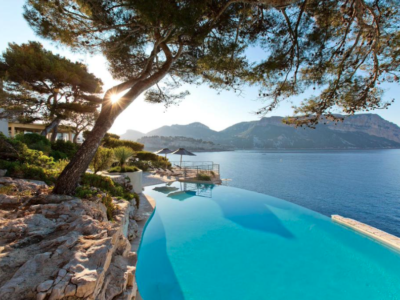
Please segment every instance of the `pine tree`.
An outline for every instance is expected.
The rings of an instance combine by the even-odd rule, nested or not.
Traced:
[[[12,42],[0,58],[0,78],[2,78],[2,96],[0,96],[0,108],[4,108],[3,116],[24,123],[31,123],[35,121],[41,121],[48,124],[41,134],[45,136],[50,132],[56,133],[58,125],[64,120],[68,120],[72,114],[93,114],[101,101],[97,94],[101,92],[102,82],[87,70],[86,66],[80,63],[74,63],[69,60],[44,49],[40,43],[34,42],[19,45]]]
[[[59,178],[54,191],[58,193],[72,193],[77,185],[79,176],[86,170],[104,135],[121,112],[128,107],[143,91],[147,101],[169,105],[187,96],[187,92],[173,93],[182,83],[206,84],[215,89],[230,89],[239,92],[245,82],[260,86],[260,98],[270,102],[258,112],[263,114],[273,109],[284,99],[299,94],[306,89],[316,87],[321,91],[317,96],[305,101],[297,110],[301,116],[287,121],[301,125],[313,125],[324,115],[334,118],[330,111],[333,107],[340,107],[347,112],[385,107],[377,84],[386,76],[396,80],[399,66],[399,41],[397,0],[347,0],[343,1],[325,0],[261,0],[217,0],[209,1],[187,0],[89,0],[85,1],[29,0],[25,10],[25,17],[37,34],[80,51],[101,52],[107,58],[113,77],[122,82],[105,92],[100,114],[94,127],[70,164],[65,169]],[[246,57],[246,50],[254,45],[264,49],[262,60]],[[111,101],[115,95],[124,95],[116,102]]]

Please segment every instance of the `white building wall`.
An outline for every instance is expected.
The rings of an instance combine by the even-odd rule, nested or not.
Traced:
[[[1,132],[7,136],[9,136],[8,127],[8,121],[4,119],[0,119],[0,132]],[[0,112],[2,111],[0,108]]]

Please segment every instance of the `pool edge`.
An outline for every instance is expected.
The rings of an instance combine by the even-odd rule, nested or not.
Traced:
[[[342,216],[338,215],[331,215],[331,219],[335,222],[350,228],[377,241],[378,241],[391,248],[400,252],[400,238],[381,230],[366,224],[350,218],[346,218]]]

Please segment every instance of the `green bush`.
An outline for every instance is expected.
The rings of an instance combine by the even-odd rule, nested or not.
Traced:
[[[199,173],[198,175],[197,173],[196,179],[204,181],[211,181],[211,176],[208,175],[203,173]]]
[[[140,160],[148,161],[152,161],[165,160],[165,157],[160,156],[151,152],[145,151],[138,151],[135,156]]]
[[[131,163],[130,161],[130,166],[134,166],[141,170],[146,171],[152,166],[152,163],[149,161],[132,161]]]
[[[65,157],[61,157],[61,159],[67,158],[70,159],[75,155],[78,149],[78,146],[70,141],[59,140],[55,141],[57,142],[51,143],[51,147],[53,151],[58,151],[63,153],[67,156]]]
[[[123,186],[114,182],[110,177],[93,174],[86,173],[82,176],[81,183],[84,186],[91,187],[95,187],[109,194],[114,197],[120,197],[124,199],[129,201],[135,197],[135,194],[125,190]]]
[[[68,159],[68,155],[63,152],[55,150],[51,150],[53,151],[50,151],[49,156],[54,157],[52,158],[56,161],[66,159]]]
[[[112,198],[108,195],[102,198],[102,203],[106,206],[107,212],[107,216],[109,221],[114,221],[113,216],[115,209],[115,207],[113,203]]]
[[[94,174],[90,174],[86,173],[82,176],[81,183],[83,185],[94,187],[96,187],[104,191],[108,191],[110,192],[114,189],[116,185],[114,181],[109,177]]]
[[[81,186],[77,188],[75,192],[75,196],[82,199],[88,199],[94,196],[95,192],[91,190],[89,186]]]
[[[49,140],[44,136],[34,133],[21,134],[23,133],[16,135],[15,140],[19,141],[27,145],[28,148],[35,150],[41,151],[47,154],[51,151],[51,144]]]
[[[62,172],[69,163],[70,161],[66,159],[62,159],[58,160],[58,161],[54,163],[53,168],[55,170],[60,173]]]
[[[1,153],[0,159],[13,160],[18,160],[23,159],[23,155],[28,148],[25,144],[19,141],[7,137],[2,133],[0,131],[0,155]]]
[[[114,152],[112,149],[108,149],[103,147],[99,147],[90,165],[90,166],[95,174],[100,171],[108,169],[111,165],[113,161],[114,157]]]
[[[144,146],[144,145],[139,143],[127,140],[120,140],[115,138],[109,137],[111,138],[104,138],[103,141],[103,146],[107,148],[127,147],[131,148],[134,151],[139,151],[143,150]]]
[[[126,162],[134,153],[134,152],[131,148],[123,146],[124,147],[119,147],[114,149],[114,155],[118,162],[121,167],[123,167]]]
[[[111,168],[107,171],[110,173],[122,173],[131,172],[135,172],[139,171],[138,167],[134,166],[127,166],[119,167],[121,166],[117,166],[112,168]]]
[[[53,158],[48,156],[44,155],[42,151],[27,149],[23,154],[21,160],[23,162],[37,166],[44,168],[51,168],[54,164],[54,162]]]
[[[59,174],[56,170],[50,169],[45,169],[45,168],[27,163],[22,163],[17,161],[15,162],[0,160],[0,169],[6,169],[7,171],[6,175],[11,177],[25,179],[38,180],[43,181],[47,184],[50,185],[54,184]]]

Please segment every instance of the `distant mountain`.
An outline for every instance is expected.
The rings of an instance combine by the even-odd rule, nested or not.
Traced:
[[[190,151],[219,151],[234,150],[226,146],[214,143],[210,141],[205,141],[201,139],[196,139],[188,137],[176,136],[173,137],[169,136],[144,136],[138,140],[138,142],[145,145],[145,150],[156,150],[164,148],[168,148],[173,151],[179,148],[184,148]]]
[[[119,137],[122,139],[136,141],[142,137],[146,135],[145,134],[141,132],[135,130],[129,129],[128,129],[126,133],[123,134]]]
[[[179,136],[210,141],[216,144],[222,145],[228,149],[234,148],[235,149],[362,149],[385,148],[400,148],[400,127],[383,119],[379,116],[374,114],[361,114],[345,117],[344,122],[336,125],[333,123],[322,124],[318,125],[316,129],[306,128],[295,128],[282,123],[282,117],[273,117],[263,118],[257,121],[243,122],[236,124],[218,132],[211,129],[205,125],[200,123],[194,123],[186,125],[179,125],[165,126],[147,133],[146,136]]]
[[[146,136],[177,136],[188,137],[198,139],[204,139],[208,140],[217,138],[218,132],[210,129],[209,127],[199,122],[195,122],[187,125],[178,125],[164,126],[157,129],[151,131],[146,134]]]

